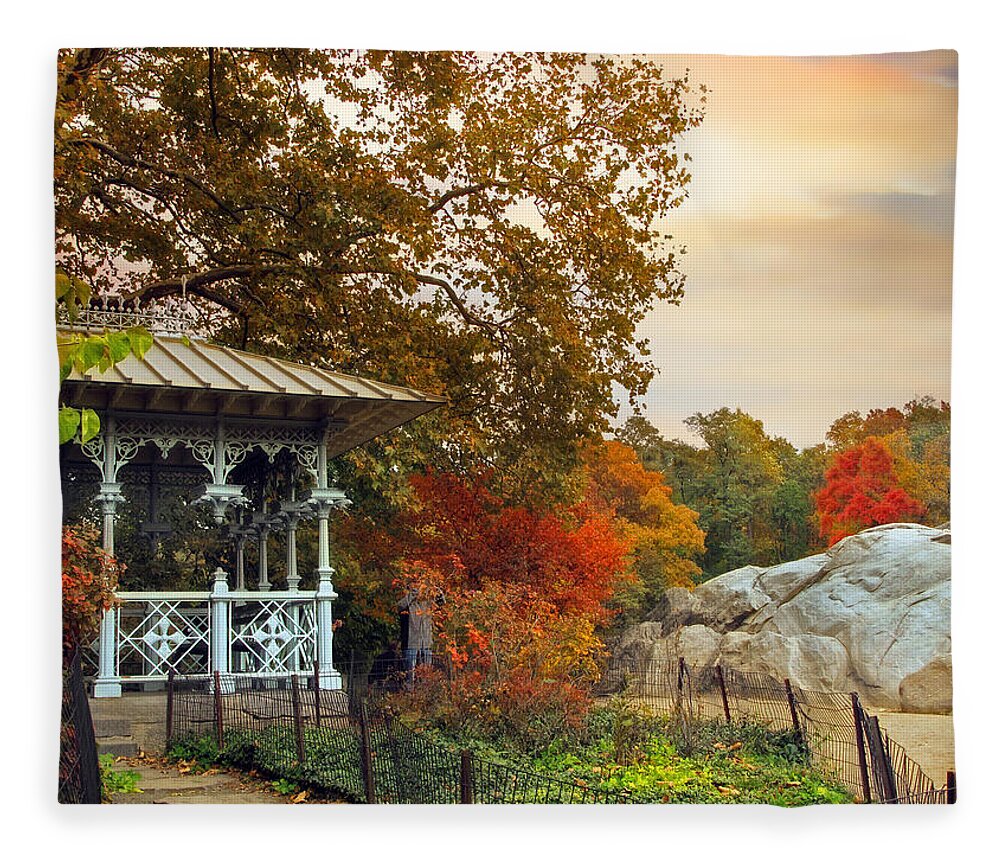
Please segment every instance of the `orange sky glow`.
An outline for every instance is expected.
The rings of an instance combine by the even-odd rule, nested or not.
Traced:
[[[659,373],[645,398],[646,415],[667,438],[690,438],[682,420],[695,412],[737,406],[764,421],[766,431],[804,447],[821,441],[830,422],[847,411],[902,404],[918,395],[950,398],[952,215],[954,191],[958,56],[951,50],[874,56],[789,58],[668,55],[656,58],[670,74],[690,69],[692,82],[710,87],[705,122],[683,142],[693,159],[689,198],[662,227],[688,250],[681,260],[688,282],[681,306],[660,305],[640,324],[640,336],[648,338]]]

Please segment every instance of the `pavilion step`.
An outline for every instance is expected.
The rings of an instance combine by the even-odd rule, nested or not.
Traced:
[[[121,737],[129,737],[131,734],[131,724],[129,720],[118,718],[95,718],[93,721],[95,736],[98,738]]]
[[[123,756],[133,757],[137,755],[139,750],[138,745],[134,739],[130,736],[97,737],[97,749],[98,755],[104,755],[109,754],[116,757]]]

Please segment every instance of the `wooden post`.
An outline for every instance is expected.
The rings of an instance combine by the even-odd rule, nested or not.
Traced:
[[[362,774],[365,790],[366,802],[370,804],[376,803],[371,743],[371,737],[366,705],[363,701],[360,708],[360,745]]]
[[[290,678],[291,682],[291,693],[293,712],[295,735],[297,762],[298,766],[304,764],[305,760],[303,722],[303,718],[299,690],[299,677],[293,673]]]
[[[892,765],[888,755],[884,739],[876,716],[870,716],[869,721],[870,728],[869,739],[871,745],[873,760],[879,772],[882,788],[883,802],[893,804],[898,803],[897,790]]]
[[[946,778],[947,800],[948,804],[955,804],[957,801],[957,797],[956,776],[954,771],[947,771]]]
[[[174,724],[174,693],[175,671],[172,667],[168,670],[167,685],[166,716],[166,747],[169,749],[172,739]]]
[[[725,719],[727,723],[731,723],[731,715],[725,681],[724,671],[721,665],[717,665],[715,668],[721,696]]]
[[[872,798],[867,759],[863,721],[863,711],[858,694],[852,691],[851,697],[860,775],[863,797],[865,803],[871,803]]]
[[[321,727],[321,707],[320,684],[320,674],[319,661],[315,660],[313,663],[314,701],[315,713],[315,722],[317,727]]]
[[[683,683],[686,666],[684,657],[679,657],[678,668],[677,688],[679,693],[683,693]]]
[[[216,727],[216,736],[217,744],[220,750],[223,748],[224,721],[221,690],[222,691],[220,671],[216,670],[214,673],[214,703]]]
[[[461,750],[460,769],[460,791],[462,804],[474,804],[473,768],[472,763],[472,751],[465,749]]]
[[[784,681],[788,703],[789,704],[791,719],[793,730],[799,738],[800,742],[804,743],[805,739],[802,733],[798,715],[796,699],[789,679],[785,678]]]

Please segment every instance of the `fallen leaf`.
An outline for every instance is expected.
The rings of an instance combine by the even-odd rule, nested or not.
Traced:
[[[299,793],[291,797],[291,802],[294,804],[301,803],[306,801],[308,794],[308,790],[304,790]]]

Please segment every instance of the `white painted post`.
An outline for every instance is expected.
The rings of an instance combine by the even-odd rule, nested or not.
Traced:
[[[323,689],[342,689],[341,676],[334,670],[333,657],[332,603],[338,597],[332,586],[333,571],[330,565],[329,530],[329,514],[338,502],[342,504],[347,501],[342,494],[328,488],[327,451],[325,437],[318,446],[317,483],[314,499],[318,522],[318,550],[316,616],[316,656],[319,667],[319,686]]]
[[[259,526],[258,539],[258,590],[265,592],[269,591],[270,587],[268,576],[268,560],[267,555],[269,527],[265,521],[261,521]],[[262,517],[267,515],[261,514]]]
[[[108,415],[104,421],[104,456],[102,481],[97,499],[100,503],[102,512],[102,548],[111,556],[115,555],[114,540],[115,515],[118,503],[125,500],[121,490],[121,484],[117,483],[116,442],[116,424],[114,416]],[[121,696],[122,688],[117,665],[118,611],[115,606],[102,614],[99,636],[99,665],[93,693],[95,698],[112,698]]]
[[[246,539],[245,535],[241,534],[237,537],[236,546],[236,590],[241,591],[246,590],[245,567],[245,555],[244,557]]]
[[[218,672],[223,681],[223,692],[231,692],[233,686],[232,679],[228,678],[229,670],[230,637],[229,618],[229,590],[226,574],[221,568],[217,568],[213,575],[213,587],[209,598],[210,606],[210,669],[212,673]]]

